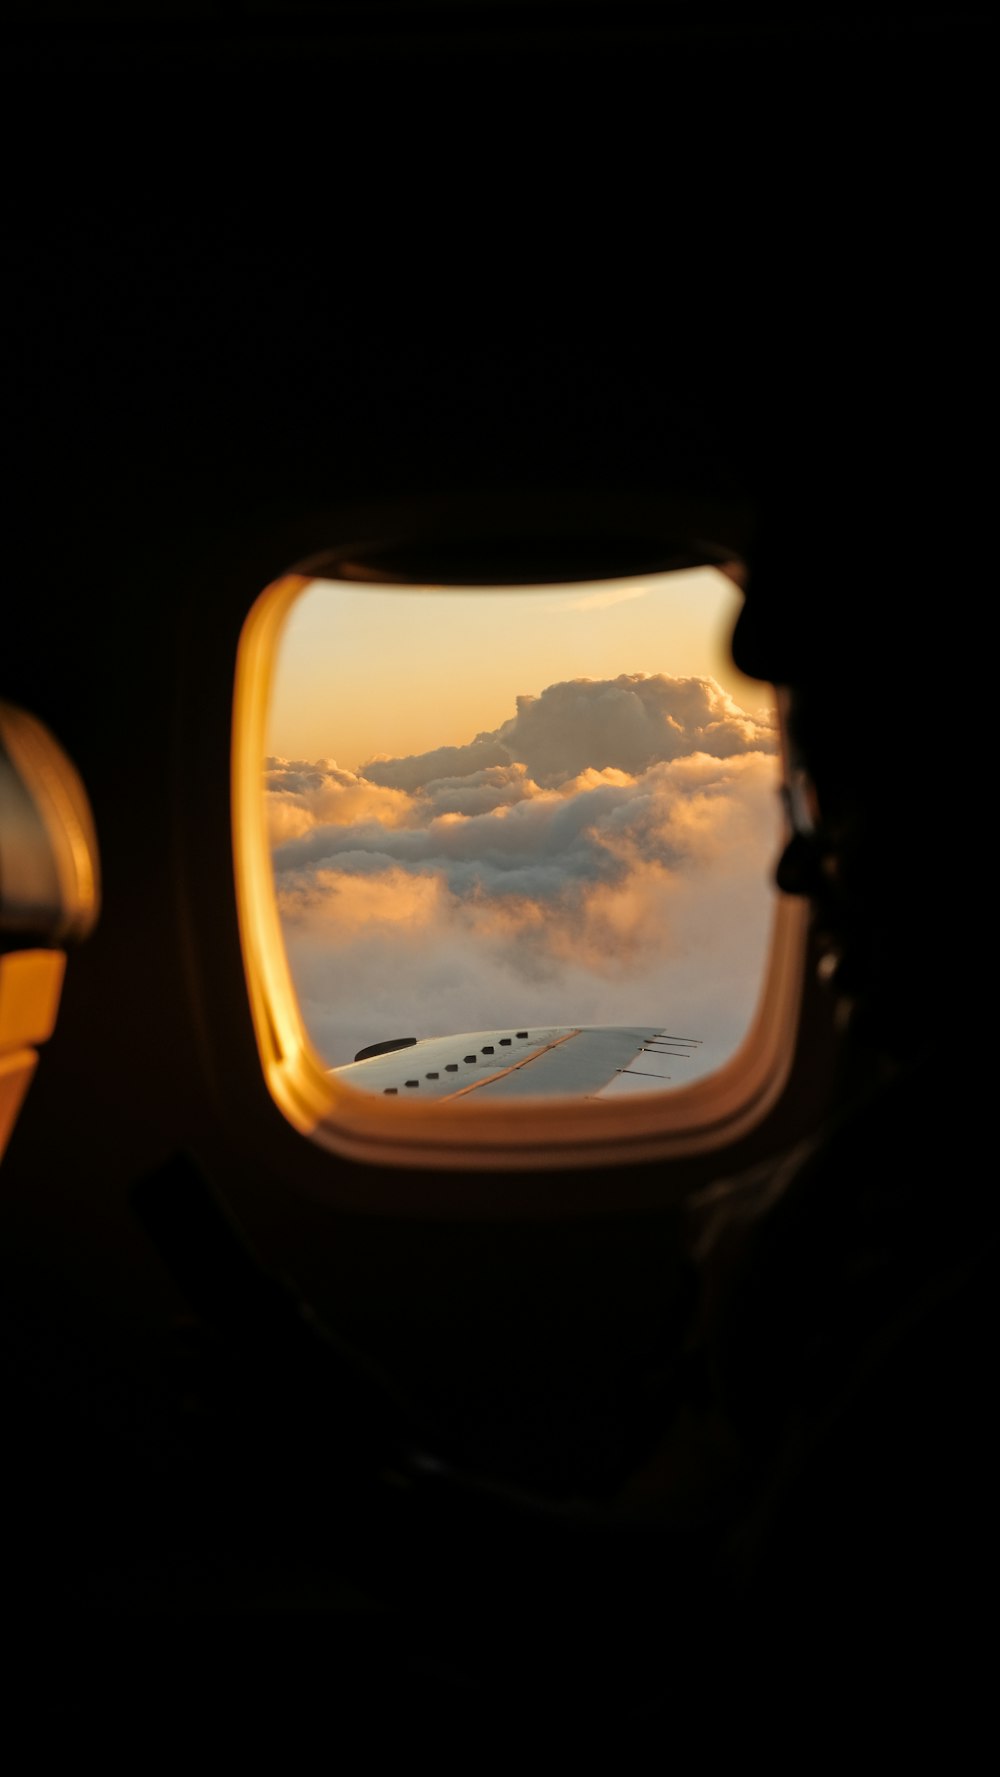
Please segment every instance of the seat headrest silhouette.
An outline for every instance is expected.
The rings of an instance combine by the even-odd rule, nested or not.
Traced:
[[[4,1149],[37,1063],[37,1047],[51,1036],[58,1010],[65,965],[65,948],[89,936],[98,916],[100,900],[99,856],[91,808],[79,774],[55,738],[38,719],[18,707],[0,700],[0,1155]]]

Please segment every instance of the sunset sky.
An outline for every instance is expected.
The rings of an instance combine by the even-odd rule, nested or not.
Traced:
[[[702,1071],[720,1064],[740,1041],[756,1002],[771,924],[770,875],[778,843],[777,740],[769,689],[734,672],[727,647],[740,595],[720,573],[705,568],[647,579],[504,592],[378,589],[312,581],[296,602],[282,636],[270,713],[266,783],[277,891],[292,970],[310,1035],[330,1066],[349,1062],[360,1047],[389,1037],[449,1034],[516,1024],[653,1022],[702,1039]]]

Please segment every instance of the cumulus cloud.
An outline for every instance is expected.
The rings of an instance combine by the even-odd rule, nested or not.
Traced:
[[[271,757],[265,761],[265,789],[269,830],[272,846],[307,835],[320,823],[355,822],[368,816],[385,826],[406,819],[410,811],[409,799],[404,792],[384,788],[355,773],[339,768],[334,761],[325,759],[310,763]]]
[[[313,1040],[330,1064],[342,1064],[366,1043],[401,1035],[429,1035],[518,1023],[610,1023],[673,1020],[706,1040],[705,1059],[735,1047],[753,1009],[769,917],[766,883],[775,845],[774,728],[745,712],[710,678],[622,675],[613,680],[564,682],[517,701],[516,713],[493,734],[406,758],[369,761],[353,774],[328,761],[268,760],[267,785],[276,884],[293,974]]]
[[[513,762],[513,754],[503,743],[497,734],[482,734],[464,746],[444,746],[423,754],[399,758],[379,757],[368,762],[362,768],[365,778],[372,783],[413,791],[430,782],[448,778],[454,779]]]
[[[634,775],[656,762],[702,750],[721,758],[752,749],[775,750],[775,730],[743,711],[712,677],[671,678],[665,675],[623,674],[612,680],[572,680],[550,685],[537,696],[517,696],[516,714],[493,733],[482,733],[464,747],[443,747],[424,754],[393,759],[381,757],[360,767],[366,781],[413,791],[446,776],[463,776],[493,766],[518,763],[540,784],[558,783],[589,769],[616,768]]]
[[[498,732],[513,753],[541,783],[557,782],[588,767],[617,768],[635,775],[656,762],[703,750],[721,758],[743,752],[760,738],[760,723],[744,713],[712,678],[669,678],[665,676],[621,675],[612,681],[571,681],[550,686],[537,697],[522,696],[517,699],[517,715]]]

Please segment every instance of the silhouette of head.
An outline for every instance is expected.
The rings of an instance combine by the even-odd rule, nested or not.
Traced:
[[[930,399],[916,374],[906,390],[854,377],[846,398],[827,388],[826,398],[786,410],[787,429],[765,438],[757,493],[760,524],[751,554],[745,603],[733,637],[733,656],[741,670],[779,686],[791,835],[776,872],[780,889],[810,897],[829,980],[852,1032],[885,1057],[904,1061],[940,1047],[955,1024],[954,1004],[963,989],[960,955],[974,924],[967,857],[978,760],[969,752],[973,661],[969,612],[983,568],[977,546],[965,538],[976,470],[950,402]]]

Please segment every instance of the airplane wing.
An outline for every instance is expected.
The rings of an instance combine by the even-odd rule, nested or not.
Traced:
[[[675,1036],[655,1027],[580,1026],[473,1032],[444,1037],[400,1040],[398,1044],[375,1045],[354,1062],[329,1070],[354,1089],[417,1100],[570,1095],[596,1099],[684,1084],[686,1063],[691,1061],[701,1043],[699,1038]]]

